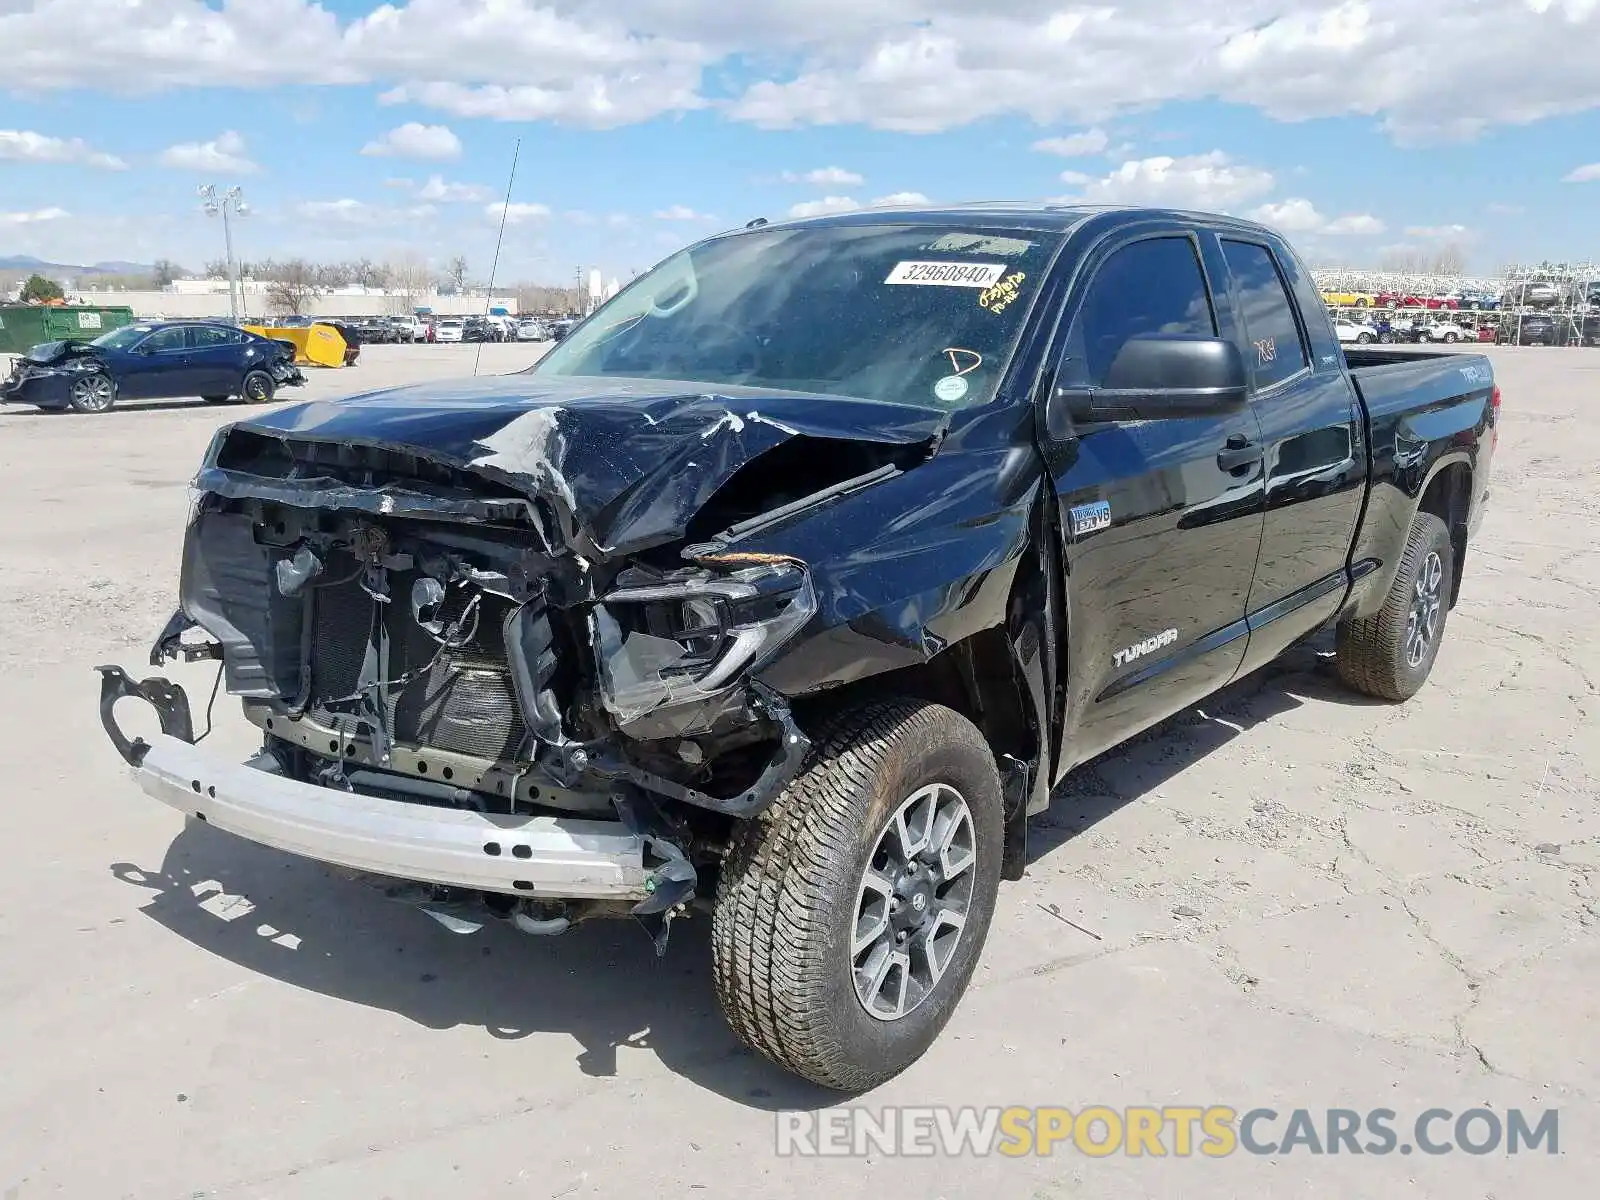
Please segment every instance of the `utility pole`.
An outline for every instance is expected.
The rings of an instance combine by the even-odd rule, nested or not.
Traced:
[[[240,301],[238,272],[231,234],[230,209],[234,215],[241,217],[248,215],[249,208],[242,198],[242,189],[236,184],[219,195],[216,185],[204,184],[198,190],[207,216],[221,215],[225,239],[226,265],[228,276],[231,318],[237,323],[240,315]]]

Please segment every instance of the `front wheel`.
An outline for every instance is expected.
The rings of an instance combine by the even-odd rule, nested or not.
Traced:
[[[74,411],[86,414],[102,413],[112,408],[116,399],[116,385],[106,372],[99,370],[84,371],[72,381],[68,395],[68,405]]]
[[[928,1049],[948,1021],[971,978],[993,914],[1000,876],[1003,829],[1001,788],[993,754],[978,730],[960,714],[942,706],[898,699],[871,703],[843,711],[819,735],[809,764],[762,816],[737,827],[722,868],[712,925],[715,986],[735,1035],[773,1062],[821,1086],[852,1092],[873,1087],[902,1072]]]
[[[1379,698],[1395,701],[1407,700],[1423,686],[1437,657],[1443,635],[1453,587],[1454,557],[1449,532],[1443,520],[1430,513],[1418,513],[1413,520],[1399,567],[1381,611],[1370,617],[1342,622],[1336,630],[1336,666],[1341,679],[1354,690]]]
[[[275,388],[272,378],[265,371],[255,370],[247,373],[241,385],[241,399],[246,403],[266,403],[273,399]]]

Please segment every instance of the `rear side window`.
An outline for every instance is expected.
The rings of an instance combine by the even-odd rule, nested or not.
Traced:
[[[1234,280],[1247,339],[1246,358],[1256,391],[1270,388],[1307,368],[1309,363],[1286,286],[1270,250],[1264,245],[1223,239],[1223,252]]]
[[[1081,383],[1100,387],[1115,356],[1129,340],[1137,336],[1162,333],[1215,336],[1216,329],[1203,272],[1192,240],[1176,236],[1140,240],[1115,251],[1101,266],[1090,285],[1069,340],[1069,355],[1081,355],[1086,367]]]
[[[207,348],[235,344],[242,340],[238,331],[209,326],[195,326],[190,329],[191,345],[197,348]]]

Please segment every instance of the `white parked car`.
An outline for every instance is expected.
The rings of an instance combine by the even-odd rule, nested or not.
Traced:
[[[444,343],[450,342],[459,343],[463,341],[463,321],[458,318],[439,319],[435,326],[435,342]]]
[[[1334,326],[1338,340],[1342,343],[1370,344],[1378,340],[1378,332],[1376,328],[1364,322],[1341,321],[1335,321]]]
[[[550,333],[542,322],[532,318],[525,318],[518,324],[516,332],[517,339],[521,341],[546,341],[550,339]]]

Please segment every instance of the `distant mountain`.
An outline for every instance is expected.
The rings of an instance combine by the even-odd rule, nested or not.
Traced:
[[[120,261],[98,262],[92,265],[66,264],[47,262],[31,256],[22,255],[5,257],[0,256],[0,271],[12,272],[23,271],[65,275],[76,277],[103,275],[122,275],[147,274],[153,271],[152,265]]]

